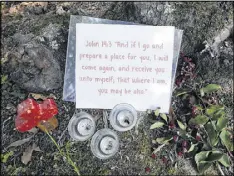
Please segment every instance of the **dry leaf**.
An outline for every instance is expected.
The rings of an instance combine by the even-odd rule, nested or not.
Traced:
[[[6,149],[10,147],[16,147],[22,145],[27,142],[31,140],[30,139],[34,136],[31,136],[31,137],[20,140],[16,141],[12,143],[8,146],[7,145]]]
[[[154,148],[153,154],[154,153],[155,154],[161,150],[166,144],[164,144],[160,145],[158,148]]]
[[[30,130],[27,131],[34,134],[35,134],[40,130],[37,128],[33,128]]]
[[[33,145],[28,147],[28,149],[27,147],[24,153],[23,151],[23,154],[21,158],[22,163],[26,165],[27,165],[30,160],[31,162],[31,159],[33,151],[41,151],[39,147],[34,143],[33,144]]]
[[[50,98],[57,99],[55,95],[51,94],[49,96],[41,95],[43,94],[30,93],[29,96],[31,95],[35,100],[41,99],[44,100],[47,98]]]
[[[32,93],[28,94],[31,95],[35,100],[42,99],[43,100],[47,98],[47,97],[41,94]]]
[[[34,151],[43,152],[39,147],[38,145],[34,150]]]
[[[58,125],[58,121],[56,117],[55,116],[49,119],[50,120],[44,121],[44,120],[40,122],[37,126],[39,128],[43,131],[45,132],[46,131],[51,131],[55,129]]]
[[[47,97],[50,98],[57,99],[55,95],[53,94],[51,94]]]

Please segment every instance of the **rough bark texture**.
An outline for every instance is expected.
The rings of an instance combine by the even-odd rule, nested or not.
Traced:
[[[143,24],[154,25],[172,25],[184,30],[182,46],[181,51],[188,55],[193,55],[205,49],[205,41],[214,53],[219,53],[217,46],[228,37],[232,28],[233,13],[232,10],[233,8],[232,3],[222,2],[152,2],[82,2],[58,3],[52,2],[50,3],[41,3],[37,4],[29,3],[30,4],[24,3],[11,7],[8,12],[12,15],[3,16],[3,38],[2,43],[4,40],[8,41],[1,44],[13,47],[13,46],[8,39],[16,33],[25,34],[31,33],[37,38],[40,36],[41,41],[39,42],[49,46],[54,54],[62,57],[59,64],[64,65],[66,44],[69,19],[69,14],[74,14],[118,20],[130,21]],[[45,91],[55,89],[62,85],[60,78],[58,84],[55,83],[47,86],[43,89],[40,85],[36,91]],[[219,40],[215,39],[222,31],[226,27],[228,27],[227,35],[225,35]],[[29,86],[23,86],[26,84],[19,84],[24,88],[30,90]],[[214,64],[215,59],[210,59],[210,65]],[[25,81],[23,78],[22,82],[27,82],[29,78],[25,77]],[[7,49],[2,52],[7,54]],[[54,60],[59,60],[56,56]],[[34,84],[38,84],[36,80]],[[36,86],[29,84],[33,87]],[[13,40],[18,40],[17,38]]]

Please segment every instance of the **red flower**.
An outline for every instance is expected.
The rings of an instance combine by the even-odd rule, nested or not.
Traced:
[[[192,59],[187,57],[182,58],[184,59],[184,61],[188,63],[192,61]]]
[[[38,105],[39,107],[40,112],[39,113],[42,121],[43,120],[47,120],[53,116],[57,114],[58,114],[58,110],[54,100],[52,99],[48,99],[44,100],[41,104]]]
[[[175,125],[174,122],[170,122],[169,124],[169,128],[172,129],[176,126]]]
[[[183,79],[184,78],[181,77],[177,78],[175,83],[178,87],[179,86],[182,84]]]
[[[201,137],[198,135],[196,135],[196,140],[199,141],[201,140]]]
[[[178,156],[182,157],[183,155],[183,153],[181,151],[177,153],[178,155]]]
[[[149,167],[146,167],[145,170],[145,172],[149,173],[151,170]]]
[[[196,106],[193,106],[192,109],[192,115],[193,117],[197,114],[198,110]]]
[[[24,132],[29,130],[36,126],[39,122],[32,118],[32,120],[26,120],[21,117],[22,116],[17,115],[16,119],[15,120],[15,125],[17,130],[21,132]]]
[[[164,157],[163,156],[162,161],[164,164],[167,164],[167,159],[168,158]]]
[[[47,121],[48,120],[58,113],[58,110],[56,105],[53,99],[48,99],[44,100],[41,104],[38,104],[34,99],[28,98],[17,106],[17,116],[15,120],[15,125],[17,130],[21,132],[24,132],[29,130],[38,125],[40,121],[45,120]]]
[[[37,113],[39,109],[38,110],[38,105],[36,101],[34,99],[30,98],[29,98],[25,100],[19,104],[18,104],[17,108],[17,112],[18,116],[19,116],[27,120],[29,120],[34,117],[36,113]]]
[[[154,153],[150,156],[154,159],[156,158],[156,155]]]
[[[178,136],[173,136],[174,141],[177,142],[178,140]]]
[[[186,148],[187,146],[187,141],[183,141],[182,144],[183,148]]]

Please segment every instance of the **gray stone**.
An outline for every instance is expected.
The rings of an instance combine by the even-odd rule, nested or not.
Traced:
[[[8,56],[9,60],[8,61],[8,66],[11,80],[17,83],[21,87],[31,92],[43,92],[48,91],[59,88],[62,82],[62,75],[60,67],[57,59],[53,55],[50,49],[44,45],[34,40],[31,35],[25,35],[17,34],[13,36],[13,39],[16,44],[15,48],[11,52]]]

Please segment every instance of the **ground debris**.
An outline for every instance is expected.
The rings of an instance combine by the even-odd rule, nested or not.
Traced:
[[[26,165],[28,164],[29,161],[30,163],[33,151],[41,151],[39,147],[34,143],[33,144],[33,145],[28,147],[28,149],[27,147],[24,153],[23,151],[23,154],[21,158],[22,163]]]
[[[16,141],[12,143],[8,146],[5,148],[8,149],[10,147],[15,147],[20,146],[29,141],[30,141],[30,139],[34,136],[30,136],[30,137],[20,140]]]

